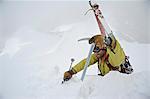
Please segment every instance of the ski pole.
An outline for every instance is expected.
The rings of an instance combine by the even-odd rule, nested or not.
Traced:
[[[75,60],[74,58],[71,58],[71,63],[69,68],[69,72],[72,68],[72,65]],[[68,80],[64,80],[63,79],[62,84],[66,81]]]

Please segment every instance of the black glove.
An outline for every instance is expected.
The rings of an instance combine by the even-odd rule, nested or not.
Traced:
[[[110,46],[111,45],[112,41],[111,37],[106,37],[105,35],[104,43],[108,46]]]

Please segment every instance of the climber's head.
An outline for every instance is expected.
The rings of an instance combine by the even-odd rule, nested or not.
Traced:
[[[99,50],[103,50],[106,49],[106,44],[104,42],[105,36],[103,35],[97,35],[93,36],[91,39],[90,37],[89,44],[95,43],[95,47],[93,52],[97,53],[101,51]]]

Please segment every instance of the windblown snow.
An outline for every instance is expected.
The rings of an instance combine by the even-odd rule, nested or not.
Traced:
[[[80,42],[76,41],[81,38],[88,37],[95,35],[94,26],[87,29],[87,27],[90,27],[90,21],[86,22],[84,21],[71,24],[68,24],[57,26],[49,32],[42,32],[30,27],[23,27],[17,30],[13,34],[10,38],[5,41],[5,46],[0,54],[0,64],[2,69],[1,74],[0,99],[150,99],[150,69],[149,54],[150,44],[145,44],[139,43],[135,41],[133,42],[128,42],[127,40],[123,39],[124,35],[121,35],[115,32],[116,38],[118,38],[121,44],[125,51],[130,57],[131,64],[133,65],[134,71],[132,74],[128,75],[117,72],[111,72],[103,77],[97,76],[98,72],[97,66],[93,65],[92,67],[88,68],[85,79],[83,82],[80,80],[82,72],[76,75],[69,81],[62,84],[63,73],[69,69],[70,61],[71,58],[75,58],[75,62],[74,65],[84,58],[87,57],[90,46],[87,41]]]

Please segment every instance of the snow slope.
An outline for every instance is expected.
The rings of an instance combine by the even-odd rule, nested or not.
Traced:
[[[63,84],[61,84],[62,79],[64,71],[68,70],[70,63],[70,58],[75,56],[76,63],[80,61],[83,57],[86,57],[90,46],[85,42],[77,42],[76,38],[80,38],[81,33],[76,33],[72,39],[73,32],[78,28],[84,24],[79,22],[78,24],[56,27],[56,30],[54,34],[50,33],[42,33],[33,30],[29,28],[24,28],[17,31],[13,36],[13,37],[7,40],[5,47],[2,53],[1,52],[0,62],[3,66],[3,79],[2,94],[4,98],[9,99],[27,99],[25,98],[32,99],[70,99],[96,99],[100,98],[105,99],[112,99],[112,97],[118,99],[127,99],[125,98],[132,99],[134,98],[139,99],[150,99],[149,91],[150,93],[150,73],[148,69],[148,57],[147,52],[150,45],[146,44],[131,43],[124,41],[120,40],[126,52],[130,55],[130,59],[132,64],[134,68],[134,73],[130,75],[124,75],[117,72],[112,72],[104,77],[97,76],[97,69],[96,65],[88,69],[87,75],[84,82],[81,82],[80,79],[81,73],[75,76],[69,81]],[[63,27],[64,31],[59,28]],[[82,29],[79,30],[82,32]],[[89,36],[89,34],[86,35]]]
[[[94,28],[97,26],[92,16],[84,16],[85,20],[78,22],[74,22],[71,24],[66,24],[58,26],[55,25],[53,29],[46,31],[39,30],[29,26],[21,27],[14,32],[12,34],[6,41],[3,50],[0,54],[0,64],[1,68],[0,77],[0,98],[7,99],[150,99],[150,69],[149,54],[150,44],[143,44],[139,43],[131,37],[132,42],[130,42],[126,39],[122,39],[131,36],[126,34],[122,30],[122,34],[117,32],[115,34],[125,51],[130,57],[131,64],[133,65],[134,71],[132,75],[127,75],[121,74],[117,72],[111,72],[104,77],[97,76],[98,71],[96,65],[94,65],[87,70],[87,74],[83,83],[80,80],[81,74],[82,72],[76,75],[69,81],[61,84],[64,72],[69,69],[70,61],[72,57],[76,60],[74,64],[78,63],[82,59],[87,56],[90,45],[86,42],[77,42],[77,40],[83,37],[90,37],[93,35],[97,34],[98,28]],[[80,21],[84,17],[80,17]]]

